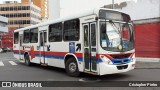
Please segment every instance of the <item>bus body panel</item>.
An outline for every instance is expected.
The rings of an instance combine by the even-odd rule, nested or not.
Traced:
[[[119,65],[108,65],[103,62],[101,63],[99,63],[100,69],[100,74],[98,75],[104,75],[109,74],[120,73],[129,71],[134,69],[135,67],[135,62],[127,63],[129,64]],[[122,68],[120,69],[116,68],[118,67]],[[123,69],[124,67],[125,69]],[[126,67],[127,67],[128,68],[126,68]]]

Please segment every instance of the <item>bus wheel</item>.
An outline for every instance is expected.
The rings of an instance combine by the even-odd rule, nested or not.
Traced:
[[[25,56],[25,64],[28,66],[32,65],[31,64],[29,57],[29,55],[27,53]]]
[[[69,58],[66,63],[65,68],[68,75],[73,76],[79,76],[80,72],[79,72],[77,63],[75,59],[73,58]]]

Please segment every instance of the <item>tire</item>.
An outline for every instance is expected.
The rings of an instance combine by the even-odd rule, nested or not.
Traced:
[[[26,54],[25,57],[25,63],[27,66],[31,66],[31,64],[30,59],[28,54]]]
[[[76,77],[80,75],[80,72],[79,72],[77,63],[75,59],[73,58],[69,58],[66,62],[65,67],[67,74],[70,76]]]

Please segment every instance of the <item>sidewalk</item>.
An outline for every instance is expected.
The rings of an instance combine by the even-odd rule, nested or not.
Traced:
[[[160,58],[138,58],[140,57],[136,58],[136,69],[160,69]]]

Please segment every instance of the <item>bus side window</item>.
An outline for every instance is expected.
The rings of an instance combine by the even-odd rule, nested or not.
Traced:
[[[30,42],[33,43],[37,43],[38,41],[38,28],[35,28],[30,30],[30,34],[31,38],[30,36]]]
[[[40,46],[44,46],[47,41],[47,35],[46,37],[47,33],[48,32],[41,32],[40,35]]]
[[[80,34],[79,36],[80,28],[80,23],[79,19],[74,19],[72,20],[66,21],[64,22],[64,26],[63,35],[64,41],[78,41],[79,39]]]
[[[40,46],[43,46],[43,36],[41,32],[40,35]]]
[[[43,32],[44,34],[44,43],[48,42],[47,41],[47,32]]]
[[[30,41],[30,30],[25,30],[23,36],[24,34],[23,38],[24,36],[23,41],[25,43],[29,43]]]
[[[14,32],[14,44],[18,44],[19,34],[17,31],[15,34]]]
[[[56,23],[49,26],[49,42],[58,42],[62,41],[62,23]]]

